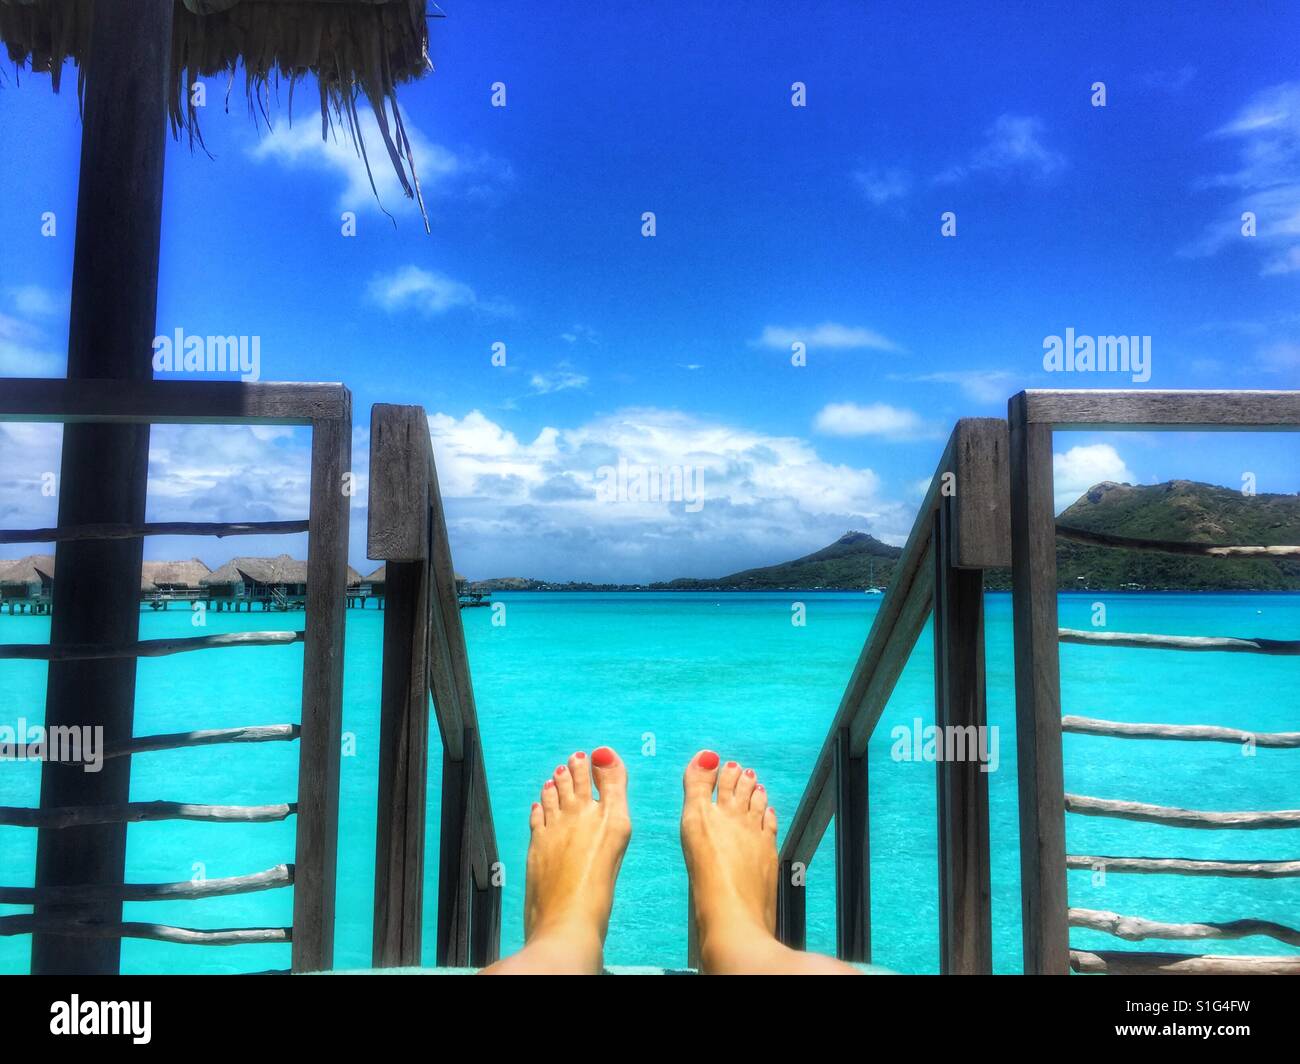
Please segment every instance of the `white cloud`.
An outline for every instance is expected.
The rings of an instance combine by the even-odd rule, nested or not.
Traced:
[[[911,506],[880,498],[880,480],[872,470],[827,462],[804,439],[768,435],[727,423],[668,410],[645,408],[622,410],[570,428],[546,427],[526,441],[475,410],[460,419],[440,412],[429,417],[443,497],[447,504],[458,567],[475,577],[507,575],[616,581],[647,581],[685,575],[711,576],[790,558],[820,548],[851,527],[867,527],[880,537],[900,541],[911,526]],[[684,468],[701,477],[703,506],[690,513],[684,501],[605,501],[600,490],[621,460],[633,471]]]
[[[1044,127],[1042,121],[1036,117],[1003,114],[986,130],[984,142],[967,161],[949,168],[934,178],[938,184],[956,183],[974,174],[988,173],[1000,177],[1023,176],[1039,179],[1049,178],[1064,168],[1067,162],[1064,155],[1045,146],[1041,139]]]
[[[1005,370],[970,370],[966,371],[944,371],[906,377],[895,375],[891,379],[925,383],[939,383],[959,386],[968,397],[979,402],[994,402],[1007,400],[1014,390],[1016,375]]]
[[[547,394],[560,391],[586,388],[590,378],[565,364],[561,364],[551,371],[532,373],[529,385],[536,394]]]
[[[903,198],[911,191],[912,177],[907,171],[897,167],[883,168],[872,167],[855,171],[853,177],[864,195],[873,205],[880,206],[892,200]]]
[[[843,436],[881,436],[892,439],[912,439],[935,435],[935,429],[916,412],[882,403],[866,405],[845,402],[828,404],[817,414],[814,423],[815,430],[826,435]]]
[[[756,343],[761,346],[788,351],[793,343],[802,342],[810,349],[872,349],[886,351],[898,351],[899,346],[878,332],[860,326],[849,326],[834,322],[824,322],[818,325],[809,327],[766,326]]]
[[[43,331],[22,320],[0,313],[0,376],[27,377],[50,377],[63,375],[66,359],[50,348]]]
[[[480,299],[472,287],[438,272],[426,270],[414,265],[407,265],[389,273],[376,276],[369,285],[369,294],[372,301],[390,312],[405,309],[414,309],[427,316],[439,315],[456,308],[471,308],[493,314],[509,314],[511,308],[499,302]]]
[[[43,317],[52,316],[68,309],[66,294],[60,297],[39,285],[29,284],[7,288],[7,293],[17,313],[30,317]]]
[[[1055,513],[1060,513],[1096,484],[1105,481],[1134,484],[1138,482],[1137,476],[1132,472],[1112,445],[1106,444],[1074,446],[1063,454],[1053,454]]]

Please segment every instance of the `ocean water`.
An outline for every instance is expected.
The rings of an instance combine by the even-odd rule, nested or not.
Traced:
[[[507,624],[494,628],[489,609],[463,612],[502,861],[505,865],[503,949],[520,946],[528,806],[551,771],[573,750],[612,744],[629,764],[634,832],[617,890],[607,949],[609,964],[681,965],[685,959],[687,890],[677,831],[682,766],[702,746],[757,769],[784,826],[794,809],[880,600],[858,593],[503,594]],[[877,729],[869,752],[874,960],[902,972],[934,972],[938,965],[935,771],[932,763],[891,759],[892,729],[933,723],[932,635],[926,630]],[[1297,730],[1300,708],[1295,659],[1066,646],[1061,649],[1064,712],[1117,720],[1221,724],[1259,731]],[[1065,736],[1065,785],[1076,793],[1206,809],[1300,808],[1300,751],[1259,750],[1247,758],[1237,746]],[[302,649],[297,646],[212,651],[139,663],[136,734],[298,720]],[[382,613],[348,612],[336,967],[367,967],[370,961]],[[986,602],[989,721],[998,727],[998,770],[989,774],[995,962],[998,971],[1020,970],[1018,843],[1010,598],[990,593]],[[1294,925],[1300,908],[1300,881],[1111,875],[1102,883],[1083,871],[1068,874],[1071,905],[1177,922],[1255,917]],[[1109,630],[1298,638],[1300,594],[1088,594],[1062,595],[1061,624],[1088,628],[1094,601],[1106,603]],[[131,799],[246,804],[294,800],[298,744],[267,744],[152,753],[134,758]],[[218,825],[175,822],[130,826],[127,879],[154,882],[241,874],[293,860],[293,820],[278,824]],[[1300,859],[1297,831],[1205,831],[1069,816],[1069,851],[1094,854],[1275,859]],[[129,940],[123,946],[124,971],[235,972],[289,967],[289,946],[193,947]],[[290,890],[191,902],[127,904],[126,919],[195,926],[287,925],[292,917]],[[808,945],[829,952],[834,945],[833,826],[809,870]],[[5,660],[1,724],[42,720],[46,665]],[[1282,954],[1289,948],[1268,938],[1198,944],[1127,944],[1095,932],[1074,931],[1076,947]],[[0,883],[29,886],[34,876],[35,831],[0,826]],[[425,960],[432,963],[440,756],[433,728],[428,819]],[[40,766],[0,763],[0,805],[37,805]],[[302,614],[208,614],[207,633],[302,625]],[[48,618],[0,616],[0,643],[48,639]],[[142,637],[193,634],[186,612],[144,612]],[[27,971],[31,939],[0,936],[0,973]],[[791,625],[793,601],[806,604],[807,626]],[[0,905],[0,917],[31,910]]]

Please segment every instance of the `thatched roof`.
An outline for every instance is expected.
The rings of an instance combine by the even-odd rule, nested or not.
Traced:
[[[381,583],[386,582],[386,563],[379,566],[371,573],[365,577],[366,581],[372,583]]]
[[[363,581],[362,575],[352,566],[348,565],[347,570],[347,587],[355,587],[360,585]]]
[[[319,83],[323,137],[336,121],[350,130],[359,154],[369,163],[356,112],[357,95],[364,95],[374,111],[387,153],[406,195],[416,198],[425,214],[411,149],[397,106],[396,87],[433,69],[429,61],[425,0],[176,0],[169,77],[169,108],[173,131],[202,140],[188,88],[200,76],[226,75],[232,84],[236,68],[242,61],[250,113],[267,121],[268,85],[289,82],[290,119],[294,83],[310,73]],[[58,92],[62,65],[69,57],[81,66],[88,53],[94,0],[0,0],[0,35],[14,64],[50,74],[54,90]],[[79,94],[85,79],[78,77]]]
[[[17,560],[0,561],[0,585],[26,585],[38,588],[42,585],[42,573],[47,580],[52,580],[54,575],[55,560],[53,555],[29,555]]]
[[[249,582],[268,584],[305,584],[307,580],[307,563],[292,558],[285,553],[273,558],[263,557],[236,557],[198,581],[201,586],[218,586]]]
[[[200,581],[210,573],[208,566],[198,559],[194,558],[185,561],[146,561],[142,563],[141,592],[150,592],[158,590],[163,586],[173,587],[196,588],[200,585]]]

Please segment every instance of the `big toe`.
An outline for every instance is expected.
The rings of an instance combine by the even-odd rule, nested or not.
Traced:
[[[606,746],[601,746],[592,751],[590,762],[593,778],[602,803],[611,802],[626,804],[627,781],[628,777],[626,766],[616,751]]]
[[[696,754],[687,765],[684,776],[684,794],[687,803],[698,802],[707,803],[711,801],[718,775],[719,756],[715,751],[703,750]]]

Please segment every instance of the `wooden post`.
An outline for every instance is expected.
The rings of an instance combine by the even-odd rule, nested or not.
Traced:
[[[954,760],[946,742],[943,757],[936,761],[941,974],[992,974],[988,780],[978,757],[977,739],[986,726],[982,569],[957,569],[954,564],[955,497],[946,498],[935,515],[935,590],[934,613],[935,725],[942,735],[961,734],[966,744],[964,759]],[[958,482],[958,499],[968,485]]]
[[[341,416],[313,421],[312,433],[308,560],[295,868],[292,963],[294,971],[326,971],[333,963],[344,653],[345,599],[347,572],[349,494],[344,481],[351,459],[351,404],[346,392]]]
[[[1017,749],[1019,796],[1024,967],[1025,974],[1068,974],[1068,933],[1058,631],[1056,544],[1053,498],[1052,424],[1029,421],[1027,397],[1022,391],[1009,402],[1010,464]]]
[[[384,615],[377,819],[373,959],[374,967],[418,966],[421,962],[429,710],[427,671],[429,628],[429,571],[427,561],[386,562],[389,606]]]
[[[870,882],[868,784],[866,757],[854,758],[851,752],[851,730],[845,726],[836,733],[834,772],[836,791],[835,825],[837,940],[837,957],[852,962],[870,962]]]
[[[173,0],[124,0],[94,7],[86,83],[68,348],[68,377],[143,381],[151,378],[159,252]],[[58,543],[50,643],[133,642],[138,634],[142,539]],[[104,522],[143,522],[146,503],[149,426],[85,424],[64,428],[58,518],[59,525]],[[45,725],[102,727],[106,744],[130,740],[133,724],[136,662],[129,659],[57,662],[49,665]],[[122,884],[125,864],[126,824],[39,833],[36,863],[36,887]],[[121,940],[37,933],[33,935],[31,969],[34,974],[117,974]],[[129,797],[130,760],[121,758],[98,773],[73,772],[49,764],[42,769],[41,807],[124,803]],[[37,905],[36,917],[68,916],[106,923],[121,922],[121,904],[112,900],[68,909]]]
[[[472,729],[464,732],[463,759],[456,760],[444,749],[440,848],[436,962],[438,966],[465,967],[471,964],[470,929],[473,879],[472,874],[471,819],[473,812],[474,767],[477,753],[477,735]]]
[[[806,948],[806,889],[805,885],[806,867],[794,868],[795,862],[782,860],[779,866],[777,915],[777,936],[780,941],[791,948],[802,950]]]

